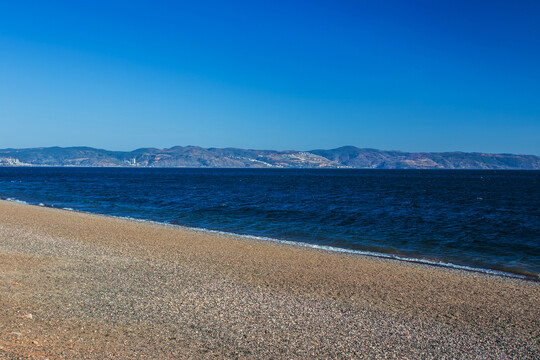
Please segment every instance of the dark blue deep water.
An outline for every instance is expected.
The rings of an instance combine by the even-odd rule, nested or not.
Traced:
[[[200,169],[106,168],[0,168],[0,197],[15,199],[35,204],[156,221],[186,226],[293,241],[428,260],[515,273],[540,273],[540,171],[447,171],[425,170],[326,170]]]

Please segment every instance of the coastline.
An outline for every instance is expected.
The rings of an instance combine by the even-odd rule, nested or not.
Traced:
[[[249,357],[299,358],[304,357],[384,357],[436,358],[474,356],[479,358],[502,357],[536,358],[540,353],[540,285],[536,282],[376,257],[334,252],[225,234],[79,212],[0,201],[0,292],[4,307],[0,314],[0,355],[12,358],[28,355],[38,358],[141,358],[145,356],[165,358]]]
[[[394,260],[431,266],[455,269],[470,272],[476,272],[484,274],[514,278],[531,281],[540,281],[540,274],[520,269],[515,268],[507,270],[499,270],[463,264],[458,264],[440,259],[420,257],[412,257],[408,255],[360,250],[352,249],[292,240],[288,240],[269,237],[245,234],[241,234],[230,232],[168,223],[147,219],[128,217],[130,216],[120,216],[83,211],[65,207],[55,207],[42,203],[34,204],[18,199],[0,197],[0,201],[5,201],[33,206],[43,207],[86,214],[102,216],[118,219],[172,227],[188,231],[198,231],[213,234],[243,238],[254,241],[267,241],[291,246],[302,247],[323,251],[334,252],[346,254],[364,256]]]

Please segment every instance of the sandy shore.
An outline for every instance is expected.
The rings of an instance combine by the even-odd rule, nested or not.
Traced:
[[[0,201],[0,358],[101,359],[258,358],[417,358],[540,359],[540,283],[374,258],[340,254],[171,227]]]

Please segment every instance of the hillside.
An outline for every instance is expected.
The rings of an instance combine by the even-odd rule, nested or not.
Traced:
[[[387,151],[349,146],[328,150],[296,151],[250,150],[231,148],[204,148],[193,146],[176,146],[168,149],[144,148],[128,152],[103,150],[89,147],[58,147],[0,150],[0,166],[74,166],[97,167],[192,167],[227,168],[366,168],[389,169],[540,169],[540,157],[532,155],[451,152],[439,153],[413,153],[397,151]]]

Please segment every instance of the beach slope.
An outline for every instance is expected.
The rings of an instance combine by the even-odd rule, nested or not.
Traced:
[[[536,282],[354,255],[349,255],[168,226],[0,201],[0,358],[100,359],[261,358],[473,358],[478,359],[505,358],[540,359],[540,284]]]

